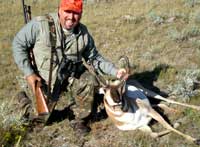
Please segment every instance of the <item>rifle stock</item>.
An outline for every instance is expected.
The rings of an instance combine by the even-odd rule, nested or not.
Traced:
[[[47,98],[43,92],[41,88],[41,84],[40,82],[36,82],[35,95],[36,99],[36,103],[38,115],[47,115],[49,114],[49,110],[47,104]]]
[[[50,95],[49,97],[49,93],[48,96],[47,96],[42,89],[42,83],[40,82],[36,82],[35,89],[35,93],[36,103],[36,107],[38,115],[39,116],[44,116],[46,122],[51,114],[51,113],[54,109],[57,103],[57,100],[51,100]],[[26,25],[31,19],[31,6],[25,4],[24,0],[20,0],[22,1],[23,12],[24,16],[24,21]],[[34,54],[33,53],[33,49],[31,49],[30,52],[30,59],[32,67],[37,71],[37,66],[35,60]],[[50,91],[49,88],[48,91]]]
[[[38,115],[47,115],[49,114],[49,110],[47,104],[47,97],[43,92],[41,88],[41,86],[42,86],[40,82],[36,82],[35,90],[36,106],[37,111]],[[31,19],[31,6],[25,4],[24,0],[22,0],[22,4],[24,19],[25,24],[27,24]],[[35,69],[37,68],[32,50],[31,50],[30,54],[31,64]]]

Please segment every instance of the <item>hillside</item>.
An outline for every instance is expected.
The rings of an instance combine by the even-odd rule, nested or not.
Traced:
[[[117,0],[102,0],[94,3],[89,1],[85,3],[81,22],[85,24],[94,38],[97,47],[100,53],[110,60],[116,63],[121,55],[125,55],[129,57],[132,68],[132,77],[138,80],[146,87],[162,94],[163,93],[174,96],[176,100],[196,105],[200,105],[199,83],[200,79],[200,0]],[[24,24],[21,1],[11,0],[0,0],[0,30],[0,90],[0,131],[2,132],[0,136],[0,145],[5,146],[44,147],[69,147],[73,146],[94,147],[119,147],[123,146],[128,147],[172,147],[176,146],[187,147],[195,147],[195,145],[189,143],[181,137],[171,133],[158,139],[154,139],[138,131],[133,131],[123,132],[116,129],[116,128],[108,118],[103,118],[91,124],[92,132],[82,140],[76,137],[70,127],[68,127],[69,120],[67,119],[48,125],[41,130],[37,130],[30,131],[19,123],[15,115],[9,111],[10,107],[10,102],[15,96],[19,90],[18,82],[20,73],[13,60],[11,47],[13,38],[15,35]],[[185,109],[181,107],[171,106],[182,112],[168,117],[171,122],[181,121],[182,125],[178,129],[200,139],[199,131],[200,121],[200,113],[191,109]],[[49,1],[39,0],[26,0],[25,2],[32,6],[32,17],[51,12],[56,12],[60,0]],[[162,127],[157,123],[153,123],[152,126],[154,130],[162,130]],[[61,100],[58,109],[62,109],[65,105],[64,100]]]

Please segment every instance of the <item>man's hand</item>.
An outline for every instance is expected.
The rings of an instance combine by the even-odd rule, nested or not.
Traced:
[[[33,93],[35,93],[36,82],[40,82],[41,80],[41,78],[37,75],[33,73],[33,74],[30,75],[26,77],[26,79],[29,85],[32,89]]]
[[[117,73],[116,77],[119,79],[127,80],[129,76],[129,75],[125,69],[123,68],[122,68],[118,70]]]

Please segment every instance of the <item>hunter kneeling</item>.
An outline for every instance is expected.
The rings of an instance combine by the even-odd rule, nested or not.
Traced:
[[[100,55],[96,48],[93,38],[89,33],[86,26],[80,22],[82,11],[83,0],[61,0],[58,11],[58,13],[50,13],[44,16],[39,16],[34,18],[30,21],[18,32],[13,41],[13,53],[15,61],[19,68],[23,73],[28,84],[23,90],[29,93],[27,87],[30,87],[32,92],[35,95],[39,93],[40,97],[44,97],[43,101],[38,101],[39,105],[44,102],[47,106],[43,114],[43,109],[38,111],[33,107],[36,116],[50,114],[54,108],[57,101],[63,89],[70,91],[71,95],[75,102],[71,107],[75,115],[75,119],[71,121],[71,125],[75,131],[81,134],[86,134],[91,130],[85,121],[83,119],[90,115],[94,97],[94,93],[99,85],[95,77],[89,72],[87,70],[82,63],[82,57],[88,63],[93,65],[97,71],[97,72],[114,76],[120,79],[127,74],[126,70],[122,68],[120,69],[116,68],[114,64],[110,62]],[[23,95],[19,101],[27,101],[21,99],[27,97]],[[30,116],[29,112],[26,111],[26,117]],[[32,100],[35,101],[34,95]],[[24,108],[30,108],[29,106]]]

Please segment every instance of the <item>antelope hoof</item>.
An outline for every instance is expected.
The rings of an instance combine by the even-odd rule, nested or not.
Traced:
[[[200,139],[196,139],[198,140],[194,140],[196,141],[194,142],[196,145],[200,145]]]

